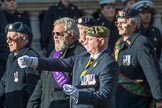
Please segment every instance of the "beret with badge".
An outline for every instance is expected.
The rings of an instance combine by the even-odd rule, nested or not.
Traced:
[[[153,3],[149,0],[144,0],[140,1],[136,3],[131,7],[136,10],[140,13],[142,13],[146,11],[149,12],[153,12]]]
[[[137,17],[138,16],[138,12],[134,9],[130,8],[125,8],[123,9],[118,11],[116,18],[128,18]]]
[[[27,35],[28,35],[29,39],[33,38],[32,37],[32,32],[30,28],[25,24],[24,24],[21,22],[14,22],[16,23],[9,24],[5,27],[5,31],[6,33],[11,32],[16,32],[23,33]]]
[[[89,16],[84,16],[76,20],[76,23],[81,25],[89,27],[97,25],[97,21],[91,17]]]
[[[93,27],[89,27],[86,31],[86,35],[94,37],[101,37],[108,38],[110,33],[110,31],[107,27],[103,26],[91,26]]]

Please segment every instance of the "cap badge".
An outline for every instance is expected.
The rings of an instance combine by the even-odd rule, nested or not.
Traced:
[[[78,20],[78,23],[82,23],[82,19],[80,17]]]
[[[19,75],[17,70],[14,74],[14,82],[18,82],[19,78]]]
[[[13,27],[10,23],[9,28],[10,29],[14,28]]]
[[[123,11],[118,11],[118,14],[120,17],[124,17],[125,16],[125,12]]]
[[[145,2],[144,4],[144,7],[145,9],[149,7],[148,6]]]

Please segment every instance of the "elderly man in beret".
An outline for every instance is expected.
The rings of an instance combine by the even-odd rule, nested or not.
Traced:
[[[118,12],[116,25],[117,25],[119,32],[119,33],[122,37],[122,38],[118,40],[115,46],[114,55],[115,53],[115,59],[117,60],[120,67],[121,73],[120,71],[119,79],[120,83],[117,89],[116,96],[116,108],[162,108],[162,74],[160,70],[160,67],[156,58],[156,54],[150,41],[144,36],[137,32],[137,30],[139,27],[140,22],[137,11],[133,9],[123,9],[122,10]]]
[[[114,95],[117,85],[119,72],[119,68],[117,63],[112,56],[112,54],[110,50],[107,46],[108,39],[110,32],[106,27],[102,26],[92,26],[86,30],[86,39],[85,44],[87,51],[87,52],[80,53],[79,55],[71,57],[72,58],[62,59],[58,59],[54,58],[54,59],[41,58],[33,57],[29,57],[23,56],[18,59],[19,65],[21,68],[30,67],[36,68],[38,70],[50,70],[63,71],[67,71],[72,72],[73,76],[72,83],[72,85],[66,84],[63,86],[63,90],[65,94],[70,95],[71,99],[70,103],[71,107],[72,108],[114,108]]]
[[[21,57],[22,55],[37,56],[39,55],[33,50],[33,49],[28,46],[30,46],[28,43],[31,37],[31,32],[30,28],[26,25],[20,22],[15,22],[15,23],[7,25],[6,28],[7,37],[7,41],[9,48],[11,52],[8,58],[7,65],[5,73],[0,82],[0,99],[1,103],[3,100],[5,103],[5,108],[26,108],[26,105],[28,100],[34,89],[38,79],[39,79],[39,72],[32,68],[21,69],[18,65],[17,60],[17,58]]]
[[[84,43],[86,38],[86,29],[89,29],[87,28],[93,26],[97,25],[98,22],[96,20],[89,16],[84,16],[76,20],[79,31],[80,35],[79,33],[79,41],[84,47]]]

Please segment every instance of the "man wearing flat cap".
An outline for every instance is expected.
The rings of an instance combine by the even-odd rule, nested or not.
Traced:
[[[162,36],[160,30],[153,25],[153,4],[152,2],[147,0],[142,0],[144,1],[140,1],[135,4],[134,4],[132,8],[136,9],[138,12],[140,19],[141,24],[139,30],[140,33],[148,38],[152,43],[154,47],[154,51],[155,50],[157,55],[157,59],[160,60],[162,47]]]
[[[98,22],[96,20],[89,16],[84,16],[80,18],[78,18],[76,22],[77,22],[77,24],[79,31],[79,41],[84,47],[84,43],[86,38],[86,29],[89,29],[87,28],[93,26],[97,25]]]
[[[18,58],[23,55],[36,56],[38,56],[38,54],[32,49],[28,43],[31,37],[31,31],[29,27],[21,22],[15,22],[15,23],[7,25],[6,27],[7,41],[9,48],[11,52],[8,58],[7,62],[6,69],[5,73],[0,82],[0,100],[1,102],[4,101],[5,108],[26,108],[26,105],[29,98],[33,91],[39,77],[39,72],[31,68],[21,69],[18,65],[17,58]]]
[[[106,27],[102,26],[92,26],[86,30],[86,38],[85,45],[87,52],[80,53],[79,55],[71,57],[72,58],[62,59],[51,59],[32,57],[27,57],[23,56],[19,58],[18,59],[19,66],[22,68],[28,67],[32,67],[37,69],[38,70],[48,70],[67,71],[72,72],[73,76],[72,81],[72,85],[66,84],[63,86],[63,90],[66,95],[70,95],[71,99],[70,103],[71,107],[72,108],[114,108],[114,95],[117,85],[119,72],[119,68],[117,63],[112,56],[112,54],[110,50],[107,46],[108,39],[110,32]]]
[[[119,81],[120,83],[117,89],[116,96],[116,108],[162,108],[162,74],[157,59],[156,54],[150,41],[144,36],[140,34],[137,30],[139,27],[140,22],[137,11],[134,9],[129,8],[127,9],[123,9],[118,12],[116,26],[118,27],[119,33],[122,37],[122,38],[117,41],[115,47],[114,52],[115,58],[119,65],[120,69]]]
[[[113,51],[115,43],[118,39],[120,37],[118,33],[117,27],[115,25],[116,7],[115,6],[116,0],[99,0],[100,10],[101,15],[100,15],[98,19],[97,17],[97,21],[103,26],[105,26],[110,29],[111,32],[110,32],[108,45],[112,51]]]

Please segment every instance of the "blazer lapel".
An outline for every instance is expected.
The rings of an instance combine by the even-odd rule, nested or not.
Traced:
[[[102,64],[102,61],[100,61],[104,58],[105,52],[108,52],[110,51],[110,49],[106,49],[106,50],[99,55],[99,56],[92,64],[89,68],[87,74],[91,74],[96,73],[94,72],[98,70],[94,70],[97,66]],[[108,53],[106,53],[106,54],[107,54]]]

